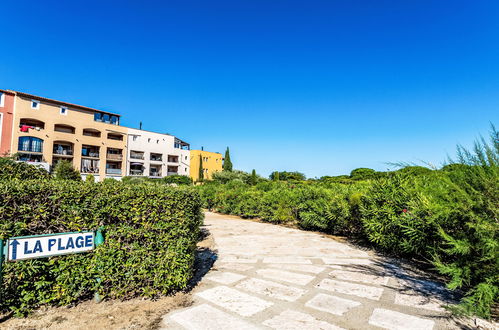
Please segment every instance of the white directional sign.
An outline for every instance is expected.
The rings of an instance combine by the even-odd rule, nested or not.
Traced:
[[[89,251],[94,249],[94,232],[83,232],[81,233],[73,233],[55,234],[26,237],[16,237],[10,238],[7,242],[8,249],[7,260],[12,261],[22,260],[60,255]]]

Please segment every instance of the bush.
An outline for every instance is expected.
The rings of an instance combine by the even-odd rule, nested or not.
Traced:
[[[172,176],[167,176],[161,179],[163,183],[169,184],[186,185],[192,185],[192,180],[189,176],[177,175],[170,175]]]
[[[54,171],[56,179],[65,180],[81,181],[81,176],[79,172],[72,165],[69,161],[68,161],[62,160],[64,161],[59,161],[55,167]]]
[[[297,181],[301,181],[306,179],[306,176],[302,173],[296,171],[294,172],[281,171],[283,172],[274,172],[268,177],[272,180],[279,181],[279,180],[286,181],[290,181],[294,180]]]
[[[40,234],[94,230],[101,226],[105,227],[105,242],[93,252],[10,263],[4,263],[3,299],[0,303],[0,310],[13,310],[19,315],[43,305],[65,305],[91,298],[96,291],[105,297],[126,299],[138,296],[152,297],[185,288],[192,274],[196,243],[202,218],[199,195],[190,188],[172,188],[159,185],[128,185],[116,181],[112,183],[81,183],[66,181],[36,181],[2,180],[0,184],[0,238]],[[102,279],[98,284],[96,278]]]
[[[353,180],[361,180],[374,179],[376,176],[376,171],[372,169],[368,168],[358,168],[353,170],[352,170],[350,174],[350,178]]]
[[[232,181],[238,181],[246,183],[249,182],[250,178],[250,174],[249,174],[245,172],[236,170],[232,171],[231,171],[223,170],[225,171],[220,171],[212,173],[212,180],[216,182],[224,184],[228,183]]]
[[[10,158],[0,157],[0,180],[15,179],[21,179],[25,180],[36,179],[49,179],[49,173],[45,170],[36,166],[28,164],[24,162],[17,162]]]

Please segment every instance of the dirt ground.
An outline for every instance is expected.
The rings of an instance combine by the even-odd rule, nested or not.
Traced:
[[[98,303],[91,301],[83,302],[73,307],[54,307],[42,308],[25,318],[17,318],[0,315],[0,329],[85,329],[156,329],[161,321],[161,317],[172,309],[187,307],[192,305],[191,290],[211,267],[214,261],[213,238],[207,231],[203,230],[203,238],[198,244],[198,248],[196,260],[196,273],[187,290],[171,296],[162,297],[156,300],[138,298],[125,301],[111,300]]]

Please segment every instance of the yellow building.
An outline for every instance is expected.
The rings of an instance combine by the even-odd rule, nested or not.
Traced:
[[[200,150],[190,150],[190,176],[193,180],[195,182],[199,180],[199,171],[201,158],[203,167],[204,177],[205,180],[211,180],[213,172],[222,171],[223,161],[223,156],[219,153],[211,152]]]
[[[119,125],[120,116],[116,114],[86,107],[14,91],[15,95],[14,105],[13,128],[11,144],[12,153],[17,153],[20,160],[36,163],[44,167],[54,166],[59,160],[67,160],[84,175],[94,175],[98,181],[107,177],[118,178],[125,175],[127,128]]]

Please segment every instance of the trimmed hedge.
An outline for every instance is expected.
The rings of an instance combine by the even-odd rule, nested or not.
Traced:
[[[103,297],[127,299],[138,296],[152,297],[185,288],[192,275],[195,249],[202,217],[200,197],[196,191],[186,188],[173,188],[156,185],[129,185],[118,182],[106,183],[80,183],[68,181],[33,181],[5,180],[0,182],[0,237],[5,239],[14,236],[93,230],[104,225],[105,243],[92,252],[9,263],[4,263],[3,298],[0,302],[0,310],[12,310],[20,315],[42,305],[65,305],[92,298],[96,291]]]

